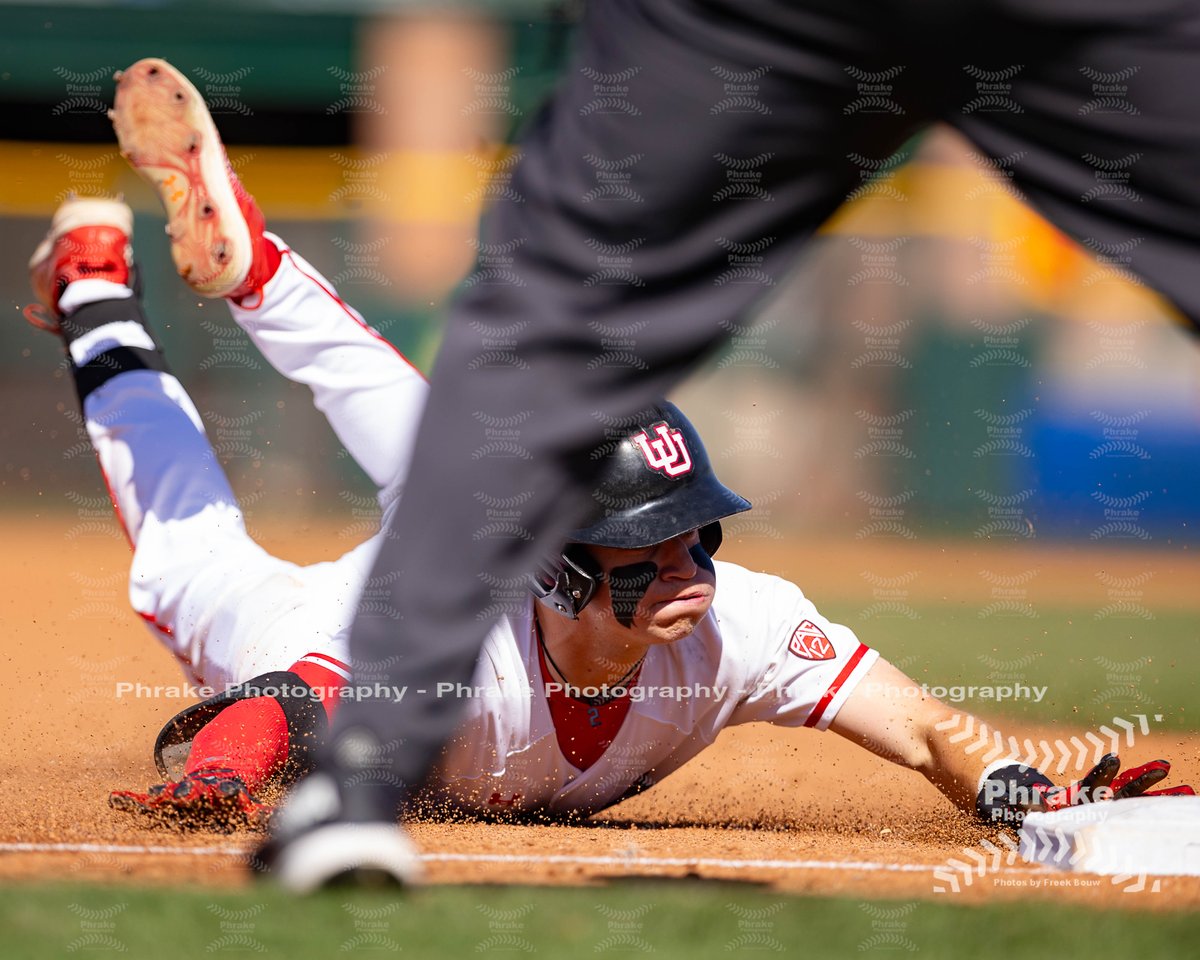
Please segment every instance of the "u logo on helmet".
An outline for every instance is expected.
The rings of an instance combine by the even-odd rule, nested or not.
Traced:
[[[692,469],[693,463],[680,429],[671,429],[665,421],[657,424],[652,428],[657,435],[653,440],[645,430],[633,435],[631,439],[641,452],[648,466],[652,469],[673,478],[689,473]]]

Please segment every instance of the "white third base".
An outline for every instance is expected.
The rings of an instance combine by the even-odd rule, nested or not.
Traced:
[[[1165,796],[1132,798],[1077,806],[1054,812],[1029,814],[1025,819],[1020,832],[1020,853],[1025,860],[1073,871],[1103,874],[1200,875],[1200,796]]]

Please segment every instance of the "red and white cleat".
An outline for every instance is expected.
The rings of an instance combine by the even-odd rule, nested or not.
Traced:
[[[171,239],[172,256],[181,277],[198,295],[239,300],[257,292],[274,275],[280,256],[274,245],[263,237],[264,219],[259,207],[234,174],[213,121],[201,94],[181,73],[161,58],[142,59],[118,74],[114,108],[110,113],[122,154],[140,176],[156,189],[168,215],[167,233]]]
[[[59,300],[68,285],[79,280],[96,279],[129,285],[133,260],[130,245],[133,219],[130,207],[118,200],[69,196],[55,211],[49,231],[29,261],[30,278],[35,295],[40,303],[50,314],[50,318],[27,309],[26,316],[34,326],[57,331],[56,318],[60,317]]]
[[[145,793],[125,790],[111,791],[108,803],[112,809],[144,816],[153,821],[183,827],[223,830],[265,827],[274,808],[252,796],[239,778],[230,770],[214,770],[189,775],[180,780],[152,786]]]

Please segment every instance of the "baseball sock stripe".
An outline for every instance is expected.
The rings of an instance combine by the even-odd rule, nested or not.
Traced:
[[[328,655],[317,652],[310,652],[301,658],[301,662],[309,662],[333,671],[341,675],[343,679],[350,680],[350,669],[349,665]]]
[[[170,372],[160,348],[150,332],[141,305],[135,297],[98,300],[82,304],[60,320],[60,328],[72,361],[72,370],[81,403],[92,392],[114,377],[129,370],[147,369],[162,372]]]
[[[134,319],[111,322],[82,333],[69,342],[68,349],[71,361],[75,367],[82,367],[105,352],[120,346],[152,350],[156,349],[156,344],[144,326]]]
[[[82,366],[73,366],[72,370],[81,404],[88,395],[114,377],[127,371],[143,369],[170,373],[162,352],[156,349],[148,350],[144,348],[119,346],[101,353]]]

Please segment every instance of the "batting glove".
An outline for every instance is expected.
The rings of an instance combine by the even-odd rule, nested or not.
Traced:
[[[1161,790],[1148,789],[1166,778],[1170,770],[1170,763],[1164,760],[1151,761],[1118,775],[1120,760],[1116,754],[1108,754],[1081,780],[1067,787],[1033,787],[1034,797],[1026,812],[1059,810],[1064,807],[1110,799],[1120,799],[1139,796],[1176,795],[1194,795],[1195,791],[1189,784]]]
[[[1069,806],[1105,800],[1144,796],[1179,795],[1196,795],[1190,784],[1155,791],[1149,788],[1165,779],[1171,767],[1166,760],[1151,761],[1118,775],[1121,760],[1114,754],[1107,754],[1081,780],[1068,786],[1057,786],[1037,769],[1019,764],[1011,764],[990,772],[981,786],[976,803],[978,817],[988,822],[1019,826],[1027,813],[1058,810]]]

